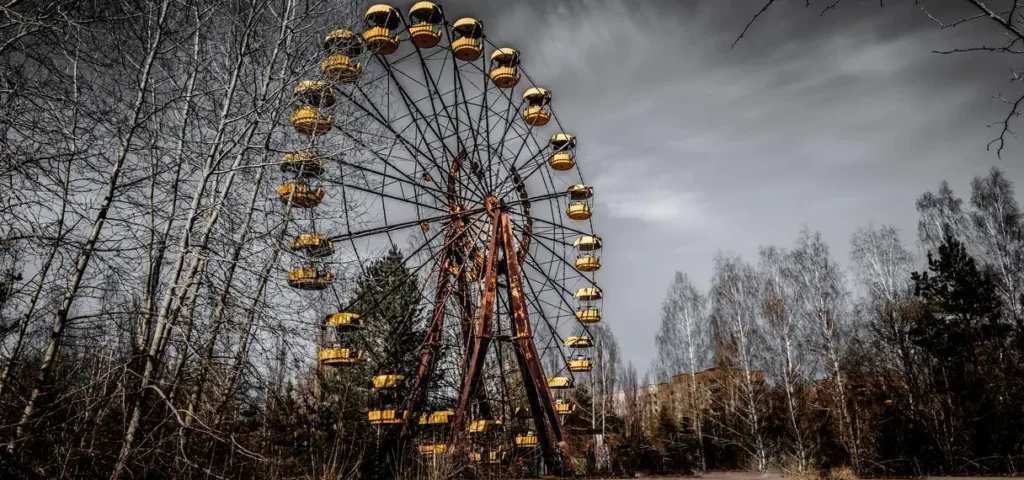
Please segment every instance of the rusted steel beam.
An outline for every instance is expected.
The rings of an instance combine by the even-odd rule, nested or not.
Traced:
[[[468,283],[465,279],[459,279],[457,289],[461,304],[461,320],[463,339],[463,343],[466,349],[466,352],[470,351],[470,343],[472,331],[474,308],[472,297],[469,292]],[[489,403],[486,385],[481,383],[476,399],[480,415],[483,419],[493,419]]]
[[[494,218],[493,225],[484,272],[485,285],[475,326],[475,333],[470,339],[469,349],[467,353],[467,365],[463,379],[459,401],[452,424],[452,442],[454,443],[463,430],[472,399],[477,396],[482,379],[482,373],[492,333],[492,325],[495,312],[495,301],[497,281],[498,251],[502,232],[498,218]]]
[[[441,347],[445,313],[445,308],[451,288],[451,275],[443,266],[439,271],[438,283],[434,301],[434,308],[431,318],[430,326],[426,335],[425,346],[413,386],[411,399],[407,410],[409,413],[403,423],[401,434],[403,440],[409,438],[412,432],[411,424],[417,420],[419,413],[427,399],[429,386],[437,363],[439,347]]]
[[[530,373],[530,368],[523,353],[517,342],[514,349],[514,353],[520,370],[531,414],[535,426],[535,430],[545,463],[551,468],[559,462],[556,456],[558,451],[555,444],[551,440],[551,432],[547,426],[545,412],[537,386]],[[512,328],[514,337],[518,337],[516,326],[514,322]],[[511,303],[511,290],[508,290],[509,298]]]
[[[532,383],[536,391],[534,395],[537,402],[546,416],[551,429],[554,445],[550,441],[544,446],[545,460],[550,468],[557,472],[570,460],[562,457],[560,446],[565,436],[554,405],[554,399],[548,386],[536,347],[533,341],[533,334],[528,313],[519,261],[510,219],[507,214],[501,214],[499,219],[501,226],[503,246],[507,259],[505,263],[511,309],[513,314],[514,342],[518,356],[521,356],[526,367],[522,372],[524,383]],[[538,431],[545,428],[543,419],[534,411],[535,422]]]

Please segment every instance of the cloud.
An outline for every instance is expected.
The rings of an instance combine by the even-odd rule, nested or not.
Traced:
[[[523,53],[523,66],[533,81],[551,88],[558,120],[578,136],[581,173],[595,188],[595,227],[606,240],[605,263],[597,279],[607,294],[605,308],[610,328],[619,336],[623,354],[642,365],[652,357],[652,339],[658,325],[661,297],[675,269],[686,271],[697,284],[706,288],[712,275],[712,256],[717,249],[736,251],[750,260],[762,244],[790,246],[804,225],[822,232],[840,261],[846,263],[849,237],[859,225],[890,223],[912,233],[916,225],[915,198],[947,178],[962,192],[971,178],[995,164],[1024,182],[1024,162],[999,161],[983,149],[995,133],[985,126],[1006,116],[1006,106],[990,97],[1006,89],[1007,59],[990,55],[935,55],[932,51],[1001,41],[991,30],[939,29],[912,4],[878,7],[877,2],[845,2],[824,17],[799,2],[779,2],[734,49],[729,45],[760,4],[744,0],[681,2],[674,0],[526,0],[522,1],[466,0],[460,4],[485,20],[491,41],[517,46]],[[1019,159],[1019,143],[1005,157]]]
[[[699,228],[707,225],[708,219],[703,208],[692,193],[661,190],[629,191],[615,190],[603,196],[603,200],[598,205],[607,208],[609,217],[616,219],[632,219],[646,222],[669,228]]]

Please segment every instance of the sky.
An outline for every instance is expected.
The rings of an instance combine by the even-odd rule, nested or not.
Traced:
[[[1002,32],[987,21],[942,30],[910,2],[879,8],[879,2],[847,0],[823,16],[820,7],[804,8],[804,1],[782,1],[766,13],[734,48],[730,46],[761,4],[759,0],[658,1],[654,0],[449,0],[443,3],[447,17],[474,16],[483,20],[489,40],[520,49],[524,70],[553,92],[554,114],[578,136],[579,167],[596,192],[595,227],[604,240],[604,264],[598,280],[605,294],[605,321],[617,336],[623,356],[642,370],[652,362],[662,300],[675,271],[685,272],[703,290],[710,284],[714,254],[725,250],[755,261],[759,245],[791,246],[803,227],[820,231],[839,260],[848,265],[850,236],[860,226],[891,224],[900,229],[906,245],[913,246],[916,234],[915,198],[947,179],[957,194],[969,196],[969,180],[997,165],[1013,179],[1024,183],[1024,140],[1010,143],[1001,160],[985,147],[999,132],[991,123],[1001,121],[1009,109],[993,96],[1015,93],[1009,79],[1011,60],[991,53],[941,55],[932,51],[999,43]],[[972,12],[954,8],[964,1],[924,2],[938,18],[950,21]]]

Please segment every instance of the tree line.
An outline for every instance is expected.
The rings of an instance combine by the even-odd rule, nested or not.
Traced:
[[[146,478],[327,477],[359,464],[361,456],[341,463],[337,451],[362,446],[360,436],[335,440],[314,412],[325,415],[302,379],[310,376],[319,318],[337,308],[334,301],[294,294],[283,280],[289,261],[287,245],[300,230],[296,216],[276,198],[280,156],[299,147],[287,119],[294,109],[292,89],[301,80],[317,73],[324,32],[360,21],[361,5],[353,1],[287,0],[178,0],[52,1],[16,0],[0,3],[0,214],[0,453],[4,478]],[[360,288],[358,279],[339,266],[339,284],[347,297]],[[328,199],[326,208],[343,211],[344,204]],[[330,218],[319,226],[331,230]]]
[[[368,387],[373,372],[400,372],[410,378],[424,337],[420,288],[399,248],[349,264],[335,261],[335,287],[321,295],[296,294],[283,279],[296,260],[288,250],[292,239],[311,225],[308,216],[282,205],[274,188],[286,178],[276,170],[284,154],[304,147],[287,121],[295,106],[292,90],[299,81],[318,76],[323,34],[335,28],[360,29],[363,2],[308,0],[179,0],[53,1],[17,0],[0,3],[0,186],[0,340],[0,478],[389,478],[446,477],[454,472],[425,471],[414,445],[399,445],[394,433],[368,424],[367,411],[386,402]],[[353,311],[372,311],[359,341],[374,356],[353,369],[320,369],[315,362],[321,321],[351,300]],[[348,204],[326,184],[328,195],[317,209],[316,231],[343,231],[348,220],[358,221],[364,205]],[[598,327],[595,392],[616,390],[618,351],[610,332]],[[320,149],[341,153],[381,142],[367,125],[356,125]],[[346,128],[345,113],[336,111],[336,128]],[[593,408],[579,417],[600,423]],[[588,406],[584,384],[578,403]],[[382,94],[366,84],[366,95]]]
[[[1024,455],[1024,401],[1024,276],[1024,227],[1012,182],[997,168],[974,179],[968,200],[957,197],[946,182],[917,199],[919,218],[917,239],[925,258],[918,260],[893,226],[859,228],[850,240],[851,266],[841,266],[819,232],[803,230],[792,247],[762,246],[755,263],[725,252],[717,255],[709,291],[703,292],[683,273],[677,273],[664,300],[657,342],[658,356],[651,374],[663,385],[661,394],[641,388],[631,395],[648,404],[632,438],[625,439],[625,470],[701,471],[728,468],[814,472],[844,469],[863,475],[1002,474],[1018,472]],[[622,384],[642,385],[630,371]]]

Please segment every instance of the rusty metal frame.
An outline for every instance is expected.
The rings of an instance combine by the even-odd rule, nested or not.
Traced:
[[[500,229],[499,221],[495,218],[489,245],[484,274],[485,287],[482,293],[482,299],[475,323],[476,331],[469,339],[467,346],[466,364],[459,401],[452,424],[452,439],[454,443],[464,427],[465,420],[473,398],[478,396],[486,354],[491,340],[496,298],[499,239],[503,233]]]
[[[453,219],[446,228],[445,240],[443,244],[444,251],[439,260],[437,287],[434,300],[434,306],[417,375],[414,381],[410,401],[407,408],[408,415],[402,424],[401,439],[408,439],[412,434],[412,426],[426,401],[430,383],[437,365],[439,349],[442,345],[446,303],[452,291],[452,276],[445,266],[453,252],[453,245],[463,233],[457,230],[458,219]],[[464,149],[453,160],[449,173],[446,189],[446,199],[450,213],[455,213],[459,208],[457,193],[457,177],[462,164],[468,156]]]
[[[500,220],[506,258],[506,270],[509,299],[513,314],[514,345],[520,368],[545,461],[550,469],[560,473],[564,461],[558,447],[564,440],[565,436],[554,405],[554,400],[547,382],[533,338],[532,328],[529,318],[521,274],[519,267],[520,263],[515,245],[511,222],[507,214],[502,214]],[[546,438],[549,426],[551,438]],[[545,417],[549,425],[545,425]]]
[[[461,258],[463,264],[471,260],[459,251],[459,239],[467,234],[458,218],[448,224],[438,277],[433,308],[421,358],[408,407],[409,415],[403,424],[401,434],[403,439],[409,439],[414,433],[416,420],[427,400],[430,384],[439,360],[439,350],[442,344],[447,303],[454,293],[460,304],[460,326],[466,354],[458,404],[451,423],[450,442],[453,446],[459,443],[474,404],[480,417],[490,419],[491,411],[483,378],[483,372],[493,334],[499,276],[507,277],[505,287],[512,316],[511,328],[514,352],[523,383],[545,464],[552,473],[561,474],[568,459],[560,447],[564,444],[565,436],[533,337],[520,266],[525,259],[531,238],[532,220],[528,195],[518,173],[513,172],[524,215],[528,220],[518,246],[507,207],[494,197],[489,198],[486,207],[491,223],[489,242],[482,273],[483,289],[476,304],[470,292],[468,279],[449,270],[446,266],[448,259]],[[454,216],[466,210],[459,202],[456,193],[456,180],[467,154],[462,150],[452,163],[447,188],[449,208]]]

